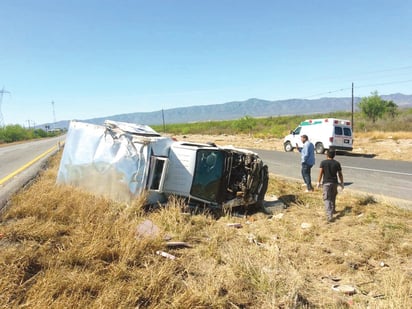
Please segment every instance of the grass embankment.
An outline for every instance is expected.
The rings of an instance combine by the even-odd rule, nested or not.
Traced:
[[[205,214],[188,215],[184,213],[185,205],[173,198],[165,208],[147,212],[143,210],[142,201],[136,201],[131,205],[120,204],[87,194],[75,188],[55,186],[59,155],[51,160],[50,167],[29,187],[13,198],[11,205],[0,217],[0,307],[5,308],[261,308],[368,308],[412,308],[412,213],[383,203],[377,203],[370,197],[359,197],[345,191],[338,196],[336,222],[326,225],[320,193],[303,194],[300,183],[286,182],[271,178],[268,193],[278,196],[289,206],[270,218],[262,213],[256,213],[243,218],[227,215],[217,219]],[[157,237],[136,237],[136,228],[145,220],[150,220],[160,229]],[[164,239],[166,235],[173,241],[186,241],[192,248],[173,249],[167,248]],[[333,290],[332,285],[350,285],[356,289],[356,294],[348,295]],[[157,255],[158,249],[177,256],[174,260]],[[237,229],[226,225],[237,222],[243,226]],[[302,223],[309,223],[309,228],[302,228]]]

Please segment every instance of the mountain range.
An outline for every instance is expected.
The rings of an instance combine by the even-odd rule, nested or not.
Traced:
[[[352,97],[346,97],[337,98],[331,97],[326,97],[318,99],[293,99],[272,101],[253,98],[243,101],[236,101],[219,104],[193,106],[168,109],[150,112],[139,112],[123,114],[119,114],[103,117],[80,120],[85,122],[97,124],[103,124],[104,120],[108,119],[116,121],[150,125],[160,125],[164,123],[168,124],[197,122],[240,119],[245,116],[256,117],[274,117],[288,115],[302,115],[352,110]],[[380,96],[383,100],[392,101],[400,108],[405,108],[412,107],[412,95],[397,94],[383,95]],[[68,128],[70,120],[65,120],[54,123],[54,128]],[[354,109],[357,110],[357,105],[361,99],[360,97],[354,97]]]

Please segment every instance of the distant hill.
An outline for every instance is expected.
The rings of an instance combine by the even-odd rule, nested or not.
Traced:
[[[152,112],[140,112],[114,115],[90,119],[84,119],[81,121],[97,124],[103,124],[104,120],[108,119],[118,121],[151,125],[159,125],[163,123],[163,117],[166,124],[179,123],[201,122],[215,120],[229,120],[238,119],[247,115],[253,117],[262,117],[290,115],[301,115],[342,111],[351,111],[351,97],[341,98],[323,98],[310,100],[306,99],[295,99],[271,101],[254,98],[243,101],[236,101],[219,104],[184,107],[163,110],[163,114],[161,110]],[[382,100],[391,100],[401,108],[412,107],[412,95],[399,94],[381,95]],[[56,122],[55,127],[62,128],[68,128],[69,120]],[[355,109],[361,98],[354,97]]]

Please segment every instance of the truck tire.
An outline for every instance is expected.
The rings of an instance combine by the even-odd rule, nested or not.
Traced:
[[[269,177],[268,166],[266,165],[264,165],[261,171],[260,176],[261,184],[259,190],[258,197],[258,201],[264,201],[264,198],[268,188]]]
[[[315,148],[316,153],[319,154],[323,154],[325,151],[325,149],[322,143],[321,142],[317,142],[319,143],[316,143]]]
[[[293,148],[292,144],[288,141],[284,143],[284,149],[286,152],[290,152],[293,151],[294,148]]]
[[[260,171],[259,176],[259,180],[260,186],[258,190],[258,194],[257,201],[254,205],[249,205],[248,209],[258,211],[263,211],[264,213],[264,198],[266,194],[268,187],[269,177],[268,166],[264,165]]]

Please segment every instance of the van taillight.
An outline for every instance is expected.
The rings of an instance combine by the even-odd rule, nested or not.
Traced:
[[[330,137],[329,140],[332,144],[333,142],[333,137]]]

